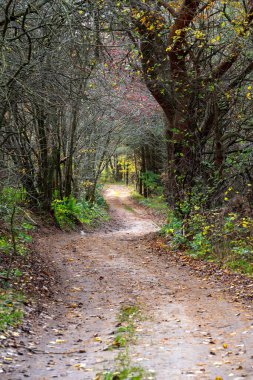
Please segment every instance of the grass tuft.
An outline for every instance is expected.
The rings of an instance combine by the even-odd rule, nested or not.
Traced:
[[[116,336],[112,344],[108,349],[119,348],[124,348],[124,351],[121,350],[115,360],[116,365],[114,370],[107,370],[102,373],[98,373],[95,378],[95,380],[154,380],[154,375],[152,372],[144,370],[142,367],[138,366],[132,364],[129,355],[129,345],[134,342],[135,329],[135,325],[137,321],[143,320],[143,318],[140,307],[137,305],[123,305],[121,308],[117,318],[119,326],[116,332]]]

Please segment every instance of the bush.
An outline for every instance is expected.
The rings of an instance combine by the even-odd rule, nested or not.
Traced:
[[[107,206],[105,201],[98,189],[96,195],[96,203],[91,203],[83,198],[78,200],[72,196],[61,199],[55,199],[51,204],[56,222],[60,228],[65,229],[73,229],[76,224],[80,223],[84,224],[89,225],[93,223],[99,219],[107,219],[108,215],[106,210]]]
[[[3,223],[3,232],[0,241],[0,249],[3,254],[0,261],[1,266],[0,270],[3,283],[5,278],[7,282],[13,278],[17,277],[21,273],[18,268],[14,270],[12,267],[18,257],[23,256],[28,252],[27,243],[31,243],[32,239],[29,233],[34,227],[33,225],[28,222],[27,218],[29,215],[23,208],[26,194],[22,188],[17,188],[5,187],[0,194],[0,216]]]
[[[160,175],[155,173],[151,171],[147,171],[143,173],[141,173],[140,178],[141,178],[144,185],[147,189],[149,194],[162,195],[163,193],[163,187],[161,184],[161,180]]]
[[[196,211],[191,213],[187,219],[179,219],[171,212],[168,219],[168,223],[162,228],[161,232],[169,237],[172,249],[184,249],[190,255],[195,258],[202,258],[213,261],[219,262],[222,266],[230,268],[234,270],[249,274],[253,274],[253,218],[249,216],[243,217],[238,213],[229,213],[225,214],[221,211],[214,210],[205,213]]]
[[[171,244],[172,248],[176,250],[179,249],[185,249],[187,245],[187,239],[184,235],[184,233],[183,222],[172,213],[174,212],[170,212],[168,218],[168,223],[163,226],[161,230],[161,233],[171,238]]]
[[[55,199],[51,204],[51,206],[53,210],[55,219],[58,226],[63,229],[68,227],[69,228],[73,228],[78,221],[81,212],[81,208],[77,205],[76,199],[74,197],[70,196],[71,197],[65,197],[62,199]]]
[[[108,206],[105,200],[105,199],[102,194],[103,185],[100,184],[96,186],[95,195],[95,204],[96,204],[101,207],[105,209],[108,209]]]

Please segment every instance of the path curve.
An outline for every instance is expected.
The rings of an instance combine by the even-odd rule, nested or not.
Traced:
[[[157,224],[144,208],[138,206],[129,198],[129,189],[115,184],[106,190],[105,196],[110,206],[113,222],[99,232],[83,234],[60,234],[40,239],[37,249],[44,249],[45,243],[49,248],[49,259],[57,266],[62,278],[62,289],[52,308],[40,316],[39,322],[32,335],[25,341],[26,347],[15,359],[15,363],[1,379],[16,380],[30,379],[34,380],[51,379],[92,380],[98,372],[115,367],[114,359],[117,353],[105,350],[111,342],[116,323],[116,317],[122,304],[137,303],[142,305],[146,317],[137,327],[137,343],[130,348],[130,355],[133,362],[149,370],[153,370],[157,380],[212,379],[253,379],[253,338],[252,309],[229,301],[219,287],[211,283],[206,279],[196,277],[188,268],[170,262],[168,257],[162,257],[153,252],[148,242],[149,236],[158,229]]]

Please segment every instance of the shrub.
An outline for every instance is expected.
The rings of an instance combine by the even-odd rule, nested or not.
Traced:
[[[183,224],[182,220],[181,220],[174,215],[173,212],[170,212],[168,217],[167,224],[164,225],[161,230],[161,233],[171,238],[171,244],[172,248],[176,250],[178,249],[182,249],[186,248],[187,242],[187,240],[184,234]]]
[[[142,179],[143,183],[147,189],[149,194],[162,195],[163,191],[163,187],[161,184],[161,182],[160,175],[155,173],[151,171],[147,171],[143,173],[141,173],[140,178]]]
[[[56,222],[60,228],[65,229],[73,229],[77,223],[81,223],[89,225],[99,219],[105,219],[108,217],[106,209],[107,207],[106,203],[98,189],[96,195],[96,203],[92,203],[82,198],[78,200],[72,196],[61,199],[56,199],[52,202],[51,206],[53,210]]]
[[[161,233],[165,234],[169,238],[172,249],[184,249],[190,255],[195,258],[202,258],[218,262],[223,266],[228,267],[234,270],[249,274],[253,274],[253,264],[252,260],[253,254],[253,220],[251,216],[243,217],[238,213],[225,213],[222,211],[213,210],[208,212],[202,212],[194,211],[185,219],[180,219],[171,212],[168,219],[168,223],[162,228]]]
[[[24,209],[26,195],[23,188],[16,188],[6,187],[2,189],[0,196],[0,216],[3,222],[3,232],[0,241],[0,249],[3,254],[1,258],[1,265],[2,281],[6,280],[7,282],[21,273],[18,268],[14,271],[12,267],[18,256],[24,256],[28,252],[27,243],[31,243],[32,239],[28,232],[35,227],[27,221],[28,214]]]

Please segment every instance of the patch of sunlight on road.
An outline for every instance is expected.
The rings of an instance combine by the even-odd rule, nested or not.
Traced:
[[[113,185],[113,186],[106,189],[105,191],[106,197],[111,198],[127,198],[130,196],[130,192],[129,188],[128,188],[124,186],[117,185]]]

